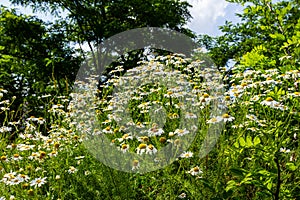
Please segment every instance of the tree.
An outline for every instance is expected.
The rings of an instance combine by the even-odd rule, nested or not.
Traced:
[[[49,11],[54,14],[58,15],[63,10],[67,12],[67,18],[59,20],[55,25],[63,32],[65,32],[69,41],[78,43],[80,47],[85,43],[89,46],[90,51],[87,57],[92,58],[94,64],[98,66],[101,61],[98,56],[94,51],[95,47],[100,45],[106,39],[118,33],[128,30],[141,27],[160,27],[167,28],[178,31],[194,38],[194,34],[188,29],[184,28],[184,26],[191,16],[188,10],[190,6],[187,2],[175,0],[150,0],[146,1],[136,0],[96,1],[88,0],[81,1],[59,0],[11,0],[12,3],[27,6],[31,6],[34,10]],[[121,56],[117,63],[112,64],[107,70],[107,76],[109,71],[113,70],[115,66],[123,65],[126,70],[135,67],[137,63],[143,56],[145,48],[129,52],[125,56]]]
[[[299,69],[300,42],[300,21],[299,2],[295,0],[288,1],[282,0],[275,3],[270,0],[227,0],[230,2],[239,3],[244,6],[247,5],[244,9],[242,14],[236,14],[242,19],[240,23],[234,24],[231,22],[225,22],[227,23],[219,28],[224,33],[222,36],[214,38],[206,35],[200,36],[199,43],[210,51],[211,56],[219,67],[224,67],[228,61],[228,60],[233,59],[239,64],[239,69],[244,70],[247,68],[263,68],[261,69],[276,68],[285,70],[294,69]]]
[[[23,15],[17,15],[15,10],[9,10],[1,6],[0,15],[0,67],[1,71],[0,78],[0,87],[7,90],[10,97],[15,96],[16,98],[12,107],[15,111],[20,106],[20,113],[16,114],[11,120],[19,120],[26,112],[33,111],[32,115],[38,115],[47,108],[39,109],[38,107],[43,105],[38,97],[45,94],[60,95],[64,95],[69,88],[69,86],[75,78],[76,74],[81,62],[81,58],[74,56],[75,51],[71,49],[63,34],[54,30],[50,31],[48,25],[34,17],[27,17]],[[24,110],[23,104],[24,100],[28,102],[27,111]]]
[[[34,10],[49,11],[54,14],[58,15],[62,10],[67,11],[67,19],[63,19],[58,23],[68,34],[68,40],[80,43],[87,42],[91,49],[93,44],[96,46],[100,44],[107,38],[120,32],[140,27],[163,27],[178,31],[193,36],[192,32],[184,27],[184,26],[191,16],[188,10],[189,5],[186,1],[170,0],[147,0],[149,1],[133,0],[99,1],[86,0],[82,1],[74,0],[76,1],[64,0],[60,1],[56,0],[11,0],[12,3],[26,6],[30,5]]]

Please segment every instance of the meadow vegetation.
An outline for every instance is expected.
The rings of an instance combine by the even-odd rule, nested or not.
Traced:
[[[151,0],[149,5],[139,1],[105,1],[94,6],[92,1],[83,5],[78,1],[63,0],[61,4],[53,0],[38,1],[34,0],[21,1],[11,0],[14,4],[29,5],[42,11],[48,10],[59,16],[59,9],[69,10],[67,18],[48,24],[34,17],[19,15],[13,10],[1,7],[0,14],[0,150],[0,199],[141,199],[237,199],[300,199],[300,161],[299,157],[300,101],[300,19],[299,4],[297,0],[282,1],[258,0],[227,0],[244,6],[243,14],[238,14],[242,23],[234,24],[227,22],[220,29],[224,35],[213,37],[205,35],[199,36],[198,46],[191,57],[180,54],[156,51],[147,57],[141,57],[145,49],[127,54],[127,60],[123,56],[108,69],[106,81],[100,81],[100,77],[92,76],[83,81],[75,81],[76,73],[85,58],[95,61],[96,57],[93,48],[114,34],[133,28],[151,26],[170,28],[194,37],[190,30],[183,28],[190,16],[187,2]],[[108,163],[100,162],[101,156],[122,155],[127,159],[112,160]],[[81,45],[87,43],[91,48],[88,53],[71,47],[72,42]],[[159,154],[166,148],[174,150],[175,154]],[[101,143],[98,137],[106,138],[109,144]],[[236,61],[233,66],[226,66],[229,60]],[[148,82],[137,82],[148,78]],[[164,77],[166,81],[162,83],[160,77]],[[201,51],[202,47],[206,49],[206,53]]]

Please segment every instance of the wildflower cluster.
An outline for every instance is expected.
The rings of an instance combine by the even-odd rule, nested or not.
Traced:
[[[177,156],[180,156],[184,149],[189,146],[192,140],[186,141],[186,138],[191,138],[195,136],[198,130],[199,123],[208,126],[202,116],[211,114],[210,108],[215,105],[224,103],[221,92],[224,86],[220,84],[221,76],[215,68],[202,65],[202,61],[194,61],[179,54],[173,55],[159,56],[149,61],[141,61],[137,67],[129,70],[122,76],[115,75],[111,72],[113,78],[108,81],[106,85],[101,85],[100,98],[95,96],[95,87],[97,84],[98,76],[93,76],[89,77],[84,81],[77,82],[77,92],[72,94],[73,100],[70,105],[72,108],[72,115],[77,121],[77,131],[82,133],[87,141],[94,141],[85,143],[92,147],[100,143],[104,146],[102,140],[96,140],[98,135],[100,139],[103,135],[110,140],[110,144],[121,152],[130,155],[137,154],[136,160],[143,154],[151,156],[151,160],[157,162],[161,162],[170,158],[159,156],[158,152],[162,149],[168,146],[177,149]],[[224,122],[232,121],[234,118],[226,114],[218,113]],[[148,163],[139,159],[139,166],[149,167]],[[97,118],[93,112],[86,112],[96,108]],[[110,154],[113,155],[111,147],[106,146],[105,148],[110,149]],[[93,148],[92,152],[99,151],[98,156],[100,153],[99,149]],[[100,122],[100,126],[96,127],[95,124]],[[129,164],[133,160],[127,160]]]

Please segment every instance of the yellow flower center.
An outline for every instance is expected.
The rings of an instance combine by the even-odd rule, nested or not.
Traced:
[[[270,101],[269,102],[274,100],[270,97],[268,97],[267,96],[266,101]]]
[[[42,158],[46,156],[46,152],[42,151],[40,153],[40,158]]]
[[[174,113],[173,116],[174,118],[178,118],[179,117],[177,113]]]
[[[225,118],[229,118],[229,115],[227,114],[223,114],[222,117]]]
[[[3,161],[4,161],[8,158],[5,156],[1,156],[0,160],[1,159]]]
[[[55,148],[57,149],[60,145],[57,141],[54,145]]]
[[[122,137],[122,139],[125,139],[129,137],[129,135],[128,134],[124,134]]]
[[[52,139],[48,139],[46,143],[52,143]]]
[[[76,135],[72,138],[75,140],[76,140],[80,137]]]
[[[147,142],[149,141],[149,138],[146,136],[142,136],[141,139],[142,141]]]
[[[226,101],[230,100],[230,96],[225,96],[225,100],[228,100]]]
[[[137,147],[140,149],[144,149],[148,146],[146,144],[142,143]]]
[[[204,94],[203,95],[204,98],[208,98],[209,96],[210,95],[206,93]]]
[[[33,196],[34,194],[34,193],[33,189],[29,189],[28,191],[28,195]]]
[[[195,172],[199,172],[199,168],[198,167],[194,167],[193,170]]]
[[[119,130],[119,128],[115,128],[114,131],[114,133],[117,133]]]
[[[164,137],[162,137],[158,140],[162,143],[165,143],[166,142],[166,138]]]
[[[122,147],[123,150],[127,149],[127,144],[123,144]]]
[[[139,162],[138,160],[134,160],[133,162],[133,166],[136,166],[134,167],[138,166]]]
[[[154,148],[154,146],[150,144],[149,146],[148,144],[148,148],[151,150],[155,149]]]

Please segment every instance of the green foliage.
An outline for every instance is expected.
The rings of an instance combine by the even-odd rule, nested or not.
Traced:
[[[241,22],[233,25],[232,22],[225,22],[227,23],[219,28],[223,32],[222,36],[214,38],[205,35],[199,37],[199,43],[208,49],[210,54],[218,67],[224,67],[228,61],[228,60],[233,59],[239,64],[239,69],[242,71],[248,68],[252,68],[267,69],[276,67],[284,70],[297,69],[299,68],[299,46],[300,24],[299,3],[297,0],[287,1],[278,1],[274,4],[272,1],[252,0],[243,0],[239,1],[228,1],[243,4],[244,6],[243,14],[237,14],[240,18]]]
[[[123,17],[119,12],[116,19],[112,13],[120,10],[126,13],[129,8],[123,1],[107,2],[94,9],[88,1],[25,1],[25,4],[44,5],[40,8],[45,10],[49,4],[52,12],[58,11],[55,6],[75,11],[68,18],[75,20],[73,29],[65,35],[61,28],[63,24],[69,26],[65,20],[50,27],[37,19],[16,15],[14,11],[1,10],[0,25],[0,65],[1,69],[0,88],[1,123],[0,158],[0,197],[23,199],[177,199],[185,196],[189,199],[299,199],[300,171],[299,126],[300,119],[299,110],[300,105],[299,36],[299,4],[295,0],[273,3],[269,0],[230,0],[246,6],[241,17],[242,23],[234,25],[228,21],[221,29],[225,35],[215,38],[203,35],[200,42],[208,48],[209,54],[222,71],[231,57],[237,62],[230,75],[225,77],[230,85],[230,90],[211,98],[208,88],[229,87],[225,85],[202,81],[207,74],[204,70],[201,76],[191,70],[196,63],[190,64],[188,60],[172,56],[158,57],[174,68],[181,70],[195,86],[190,92],[198,101],[196,105],[200,108],[199,131],[189,150],[194,154],[190,157],[180,157],[172,164],[162,169],[144,174],[131,174],[114,170],[100,163],[90,155],[82,142],[86,135],[81,135],[75,124],[70,117],[76,112],[69,102],[70,95],[58,96],[69,93],[69,81],[75,73],[77,65],[68,66],[73,59],[64,55],[73,55],[67,44],[68,41],[84,41],[97,42],[115,32],[130,28]],[[174,130],[179,121],[176,117],[181,115],[179,103],[164,96],[168,88],[148,85],[143,86],[135,94],[135,100],[131,100],[129,108],[134,125],[141,125],[140,121],[146,121],[144,125],[149,125],[152,120],[164,121],[159,118],[168,116],[164,138],[150,136],[144,142],[148,148],[150,144],[159,149],[167,143],[176,144]],[[128,139],[128,134],[114,121],[118,115],[109,111],[115,102],[111,99],[112,85],[103,85],[102,97],[99,102],[102,107],[97,111],[103,130],[116,148],[121,149],[124,143],[130,145],[128,151],[137,152],[140,142],[137,138]],[[225,126],[214,149],[204,158],[196,157],[205,133],[210,123],[215,123],[212,119],[221,119]],[[104,8],[111,20],[106,26],[95,26],[85,17],[93,19],[93,11]],[[215,98],[226,103],[227,112],[211,118],[207,102]],[[155,115],[147,105],[159,103],[169,112],[165,115]],[[211,63],[204,53],[198,52],[193,59],[203,60],[209,67]],[[155,7],[167,9],[170,2],[145,6],[152,12]],[[45,106],[37,117],[26,117],[35,113],[32,109],[41,104]],[[39,188],[33,179],[47,177],[47,182],[42,182]],[[141,16],[150,21],[141,13],[137,17],[139,25],[143,24]],[[13,107],[24,101],[23,110]],[[134,52],[139,60],[141,58],[139,52]],[[118,70],[127,65],[124,61]],[[142,3],[135,2],[137,6],[143,7]],[[154,62],[149,62],[146,66],[151,67]],[[157,131],[157,127],[153,126],[151,131]],[[80,19],[80,12],[86,15]],[[104,33],[96,37],[95,33]],[[44,124],[50,126],[46,130]],[[16,176],[24,178],[16,180]],[[31,178],[25,180],[26,175]]]
[[[62,10],[67,11],[68,19],[63,19],[57,24],[64,27],[69,36],[69,40],[79,42],[77,43],[90,42],[95,42],[95,45],[99,45],[105,39],[124,31],[140,27],[163,27],[175,30],[191,35],[191,31],[183,27],[191,16],[190,15],[188,9],[190,6],[187,2],[174,0],[150,0],[146,1],[136,0],[98,1],[84,0],[86,1],[75,1],[65,0],[61,1],[53,0],[11,0],[12,3],[22,5],[31,5],[35,10],[48,11],[59,14]]]
[[[36,110],[32,114],[36,115],[40,114],[38,109],[32,107],[46,106],[33,95],[34,93],[37,97],[41,94],[62,95],[66,95],[70,90],[82,60],[82,58],[91,57],[94,63],[97,63],[94,47],[100,44],[107,38],[121,32],[135,28],[149,26],[170,28],[187,34],[191,36],[193,35],[190,30],[183,28],[187,20],[191,17],[188,10],[190,6],[187,2],[175,1],[154,0],[145,2],[136,0],[116,1],[81,1],[31,0],[25,1],[11,0],[12,3],[26,6],[30,5],[35,11],[48,11],[59,17],[62,11],[66,11],[68,16],[54,22],[46,24],[41,20],[34,17],[18,16],[14,10],[8,10],[1,7],[0,32],[0,54],[1,76],[0,87],[7,88],[12,96],[16,96],[15,107],[22,106],[24,99],[31,98],[27,111],[22,111],[23,114],[30,110]],[[139,60],[143,50],[129,53],[126,59],[121,60],[119,64],[123,64],[127,68],[133,68]],[[80,56],[75,56],[79,54],[69,45],[74,42],[80,45],[87,44],[90,48],[89,55],[83,53],[82,49]]]
[[[69,104],[68,97],[56,97],[58,104],[54,104],[44,115],[49,117],[31,117],[22,122],[24,129],[8,130],[14,123],[7,117],[0,128],[1,134],[0,146],[2,150],[0,154],[0,188],[3,192],[0,197],[10,198],[13,194],[16,198],[27,199],[143,199],[177,199],[185,196],[190,199],[299,199],[300,170],[299,147],[299,117],[300,93],[298,89],[294,87],[292,80],[300,75],[299,71],[292,70],[284,74],[277,69],[263,70],[255,70],[233,74],[232,79],[236,86],[230,91],[220,95],[224,100],[230,114],[219,116],[223,119],[232,119],[225,122],[226,128],[222,131],[215,147],[204,159],[197,156],[203,141],[210,117],[208,87],[217,87],[216,83],[204,82],[200,79],[192,78],[199,73],[207,75],[207,71],[201,70],[191,73],[190,69],[202,62],[199,60],[190,65],[189,59],[168,56],[156,58],[162,63],[166,63],[184,73],[190,81],[194,81],[195,86],[191,92],[200,100],[206,97],[198,106],[203,108],[199,111],[199,127],[201,127],[189,149],[193,156],[180,157],[173,163],[161,169],[144,174],[119,172],[98,162],[87,150],[83,142],[87,134],[83,134],[78,130],[83,124],[76,125],[70,116],[74,116],[75,107]],[[130,101],[130,108],[132,119],[131,124],[142,125],[148,125],[162,115],[153,118],[153,113],[150,108],[139,106],[160,102],[168,112],[167,126],[162,128],[167,132],[160,136],[150,136],[142,143],[159,148],[169,143],[174,144],[177,136],[173,131],[179,121],[175,118],[180,115],[179,103],[175,101],[170,105],[170,98],[165,98],[166,88],[149,84],[141,86],[134,94],[136,98]],[[100,106],[97,111],[103,132],[112,141],[111,145],[118,149],[124,144],[130,145],[129,151],[137,153],[137,148],[140,143],[135,137],[129,138],[130,134],[123,130],[114,120],[118,116],[109,109],[113,104],[114,100],[109,97],[114,86],[107,86],[103,91],[106,95],[98,102]],[[8,109],[13,99],[9,99],[6,91],[0,89],[1,110],[8,116],[14,111]],[[40,134],[42,123],[52,124],[47,133],[47,137]],[[13,134],[18,131],[22,133],[13,141],[4,135],[8,133]],[[46,182],[42,182],[40,187],[35,186],[34,178],[46,178]],[[14,176],[19,176],[28,176],[30,180],[14,180]],[[48,104],[53,104],[54,100],[48,97],[40,97]],[[153,61],[146,64],[146,68],[157,64]],[[199,57],[206,58],[205,54],[199,52]],[[86,103],[77,105],[86,107]],[[236,98],[230,98],[229,93]],[[9,173],[16,173],[12,177]],[[149,122],[144,124],[140,121]],[[163,136],[164,140],[159,139]],[[87,133],[91,135],[92,131]]]
[[[36,110],[31,114],[42,114],[37,107],[44,106],[37,98],[37,95],[45,94],[60,95],[66,95],[65,91],[70,90],[71,83],[75,80],[76,73],[79,68],[80,61],[79,57],[74,56],[75,51],[70,49],[63,33],[51,32],[46,24],[34,17],[28,17],[21,15],[17,15],[15,11],[1,7],[0,14],[0,35],[1,39],[0,44],[0,66],[1,72],[0,87],[8,90],[10,96],[15,96],[16,99],[12,108],[16,109],[19,105],[21,108],[25,98],[28,103],[26,110],[14,117],[17,119],[30,110]]]

